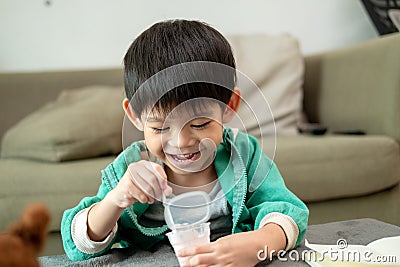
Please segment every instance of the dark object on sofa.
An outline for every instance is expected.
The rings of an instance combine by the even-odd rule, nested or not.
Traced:
[[[371,19],[380,35],[388,34],[390,33],[399,32],[399,29],[395,25],[389,15],[389,10],[400,10],[400,0],[361,0],[368,13]]]

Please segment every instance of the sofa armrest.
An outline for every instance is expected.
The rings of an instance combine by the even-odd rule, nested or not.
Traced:
[[[382,134],[390,136],[400,141],[400,34],[392,34],[351,47],[305,57],[304,106],[305,113],[309,121],[323,124],[331,131],[361,130],[369,134]]]

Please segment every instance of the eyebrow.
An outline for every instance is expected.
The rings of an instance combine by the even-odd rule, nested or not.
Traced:
[[[213,112],[206,111],[204,112],[196,112],[193,114],[189,114],[194,117],[191,119],[206,118],[212,118],[213,116]],[[152,116],[148,116],[146,119],[147,122],[162,122],[166,119],[161,117],[160,117],[156,115],[150,115]],[[170,115],[170,119],[174,119],[174,117],[175,115],[179,115],[177,112],[176,114],[172,115]]]
[[[163,122],[164,120],[165,119],[160,117],[154,116],[148,116],[146,119],[147,122]]]
[[[206,111],[204,112],[198,113],[196,112],[193,114],[194,118],[212,118],[214,114],[213,113],[213,112]]]

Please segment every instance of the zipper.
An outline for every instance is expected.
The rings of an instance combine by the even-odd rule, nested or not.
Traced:
[[[232,230],[234,230],[237,226],[238,222],[243,211],[243,208],[245,204],[247,188],[247,177],[246,172],[241,155],[238,152],[234,144],[230,139],[231,149],[235,151],[236,157],[233,161],[239,161],[232,165],[236,168],[235,169],[240,167],[241,169],[240,173],[235,172],[234,170],[235,176],[235,180],[238,176],[239,177],[237,182],[235,181],[236,185],[234,186],[236,187],[234,193],[234,200],[235,206],[237,205],[239,206],[239,210],[235,211],[237,212],[236,216],[234,216],[235,220],[234,219]],[[236,198],[240,198],[239,202]],[[239,196],[236,195],[239,194]]]
[[[152,237],[164,234],[168,229],[169,229],[167,225],[155,228],[150,228],[144,227],[139,224],[137,219],[137,215],[128,208],[127,207],[127,212],[132,221],[140,232],[145,235],[148,236]]]

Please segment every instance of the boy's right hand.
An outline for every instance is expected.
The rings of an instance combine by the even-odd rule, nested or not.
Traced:
[[[168,185],[166,174],[161,165],[145,160],[140,160],[142,161],[132,163],[129,165],[125,173],[115,188],[108,193],[106,197],[113,203],[120,208],[125,208],[130,206],[137,202],[153,204],[155,200],[161,200],[164,193],[167,196],[172,193],[172,188]]]

